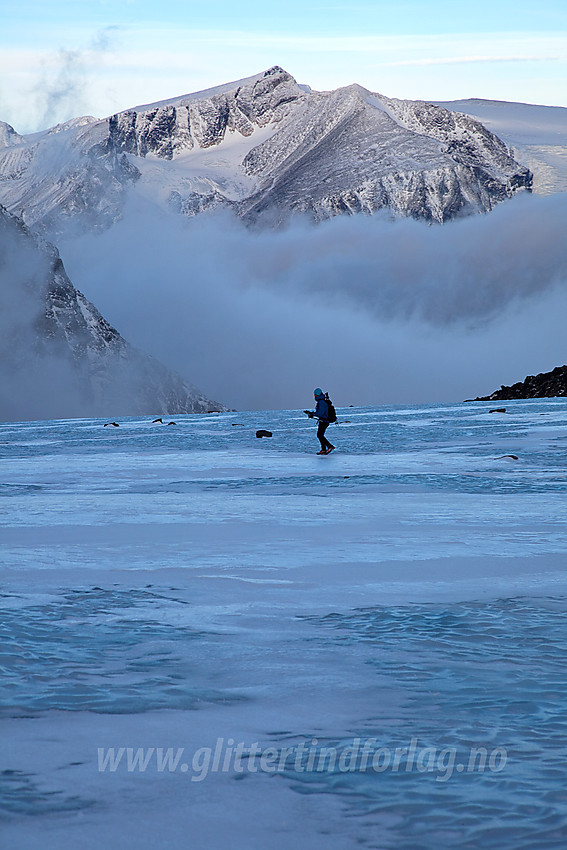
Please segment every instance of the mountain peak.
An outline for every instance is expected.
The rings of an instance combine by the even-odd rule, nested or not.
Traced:
[[[248,77],[235,80],[206,89],[155,102],[139,105],[123,111],[146,112],[158,108],[182,105],[192,102],[209,99],[248,87],[252,87],[268,78],[277,79],[278,83],[289,82],[299,87],[292,75],[279,66],[275,65],[270,68]]]
[[[264,77],[271,76],[278,74],[285,74],[290,77],[292,77],[282,67],[278,65],[274,65],[269,69],[264,72]]]

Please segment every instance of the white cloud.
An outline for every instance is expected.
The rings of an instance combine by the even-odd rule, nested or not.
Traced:
[[[567,226],[567,196],[544,197],[524,196],[499,206],[494,212],[435,227],[410,220],[390,222],[378,216],[340,217],[314,227],[299,221],[285,231],[252,233],[226,215],[184,220],[173,215],[130,208],[123,221],[101,236],[89,236],[60,247],[73,283],[86,294],[127,339],[183,373],[211,396],[238,408],[303,407],[305,386],[326,385],[342,403],[395,403],[457,400],[493,390],[565,362],[564,319],[567,308],[567,248],[562,237]]]

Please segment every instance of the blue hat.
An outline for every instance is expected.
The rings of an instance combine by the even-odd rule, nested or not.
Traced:
[[[324,394],[321,388],[316,388],[314,391],[314,396],[316,397],[324,395]]]

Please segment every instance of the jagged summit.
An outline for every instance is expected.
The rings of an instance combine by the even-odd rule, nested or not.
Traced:
[[[223,84],[203,90],[167,99],[133,107],[133,111],[140,112],[145,112],[152,109],[170,106],[176,106],[191,101],[205,100],[220,95],[232,92],[236,90],[252,86],[268,78],[280,77],[284,75],[294,82],[293,77],[280,66],[276,65],[266,70],[251,76]]]
[[[39,137],[25,137],[0,151],[0,200],[10,211],[24,211],[27,222],[53,236],[71,219],[86,228],[107,227],[121,216],[126,197],[138,193],[182,214],[193,215],[223,205],[250,224],[277,224],[295,213],[307,214],[318,220],[342,213],[370,213],[386,208],[397,214],[441,222],[467,213],[492,210],[493,206],[532,184],[530,171],[516,162],[505,144],[474,118],[423,102],[392,99],[354,84],[333,91],[317,92],[299,83],[278,65],[258,74],[206,90],[125,110],[100,121],[73,121]]]
[[[288,73],[276,66],[270,70],[238,82],[144,107],[139,107],[119,113],[109,118],[109,143],[113,148],[144,157],[151,154],[167,160],[194,148],[206,148],[222,143],[228,131],[246,137],[251,136],[256,128],[281,121],[284,116],[282,106],[307,95]]]

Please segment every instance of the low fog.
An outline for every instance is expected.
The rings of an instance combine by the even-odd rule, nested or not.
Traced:
[[[227,212],[185,219],[132,198],[122,220],[105,233],[58,241],[71,280],[130,342],[163,361],[215,399],[239,409],[302,407],[310,403],[313,386],[324,386],[338,405],[456,401],[480,395],[566,362],[565,319],[567,308],[567,195],[540,197],[523,195],[498,206],[494,211],[434,227],[408,219],[393,221],[381,216],[340,217],[315,225],[301,218],[284,230],[249,231]]]

